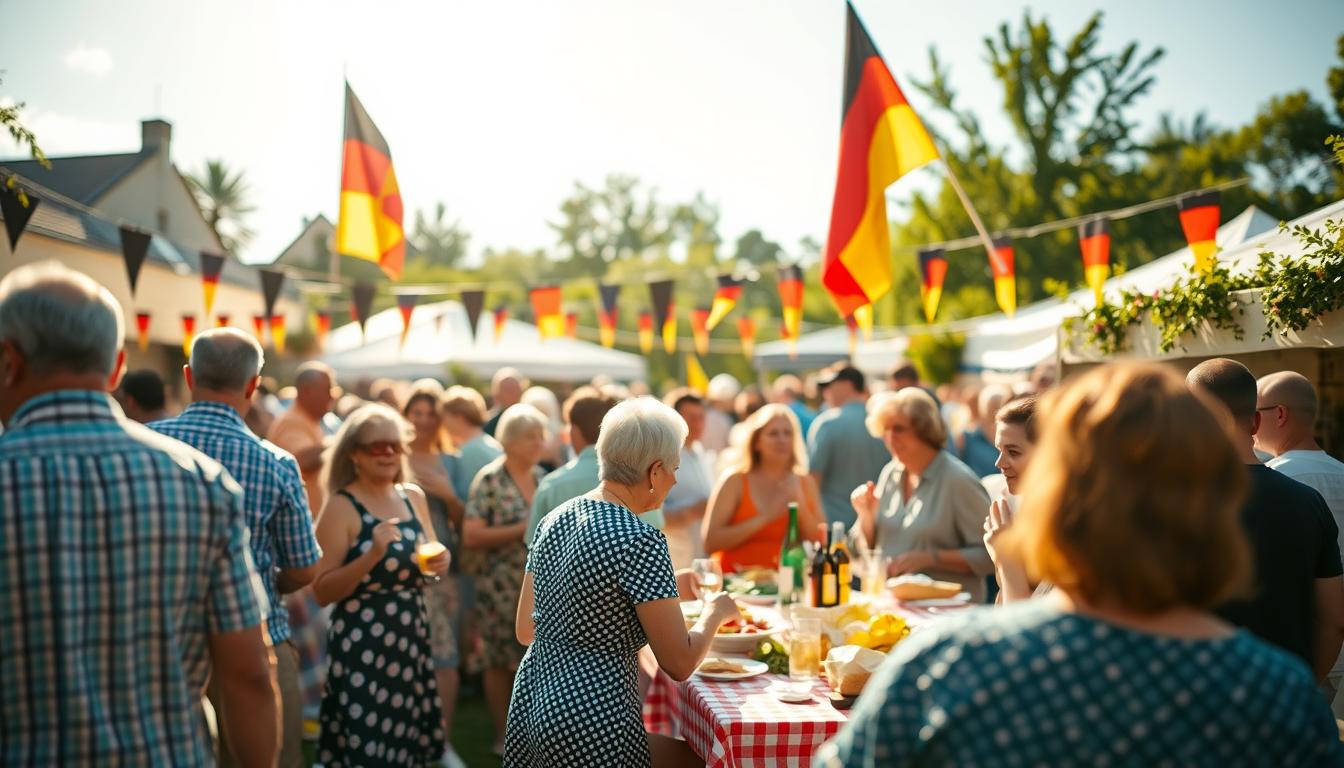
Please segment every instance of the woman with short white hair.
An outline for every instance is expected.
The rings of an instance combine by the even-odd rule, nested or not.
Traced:
[[[513,676],[525,649],[514,639],[513,624],[527,553],[523,540],[535,491],[544,473],[537,464],[545,447],[547,420],[535,407],[520,403],[505,409],[497,425],[496,436],[505,453],[484,466],[471,482],[462,530],[462,571],[474,578],[477,629],[482,640],[482,651],[470,666],[483,672],[483,686],[495,730],[496,753],[502,750],[504,728]]]
[[[530,646],[518,672],[509,711],[504,763],[523,768],[564,765],[605,766],[650,766],[653,758],[695,759],[683,743],[645,734],[637,685],[636,660],[639,650],[648,643],[661,668],[678,681],[688,678],[703,659],[720,624],[739,614],[731,598],[720,593],[688,632],[678,602],[677,584],[663,532],[638,519],[637,514],[660,507],[673,484],[687,427],[675,410],[644,396],[618,404],[603,418],[597,443],[600,485],[589,494],[573,499],[544,518],[537,531],[527,563],[516,619],[517,640]]]

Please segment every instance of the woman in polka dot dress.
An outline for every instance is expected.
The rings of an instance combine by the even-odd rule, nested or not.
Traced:
[[[335,603],[328,635],[329,670],[322,706],[318,761],[329,768],[348,766],[420,766],[438,761],[444,750],[444,737],[432,663],[421,575],[415,556],[417,536],[433,537],[425,496],[417,486],[399,484],[406,475],[405,458],[410,429],[392,409],[372,404],[353,413],[337,435],[325,485],[330,493],[319,519],[317,533],[323,552],[314,586],[318,600],[325,605]],[[437,574],[446,574],[449,565],[446,553],[428,563]]]

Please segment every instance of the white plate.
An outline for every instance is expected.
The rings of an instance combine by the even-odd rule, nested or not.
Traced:
[[[746,679],[760,675],[768,671],[768,665],[763,662],[745,658],[731,657],[709,657],[704,661],[708,661],[712,658],[722,658],[722,660],[738,664],[746,668],[745,672],[738,673],[706,672],[697,669],[696,674],[709,679],[730,681]]]
[[[766,688],[766,692],[780,701],[788,703],[799,703],[808,702],[814,699],[812,684],[808,682],[777,681]]]
[[[722,655],[748,654],[762,641],[783,631],[783,627],[777,626],[770,629],[750,634],[716,634],[711,643],[711,650],[716,653]]]
[[[756,606],[774,606],[777,601],[777,597],[768,595],[733,594],[734,599],[739,602]]]
[[[904,605],[915,607],[931,608],[958,607],[966,605],[971,601],[971,595],[967,592],[963,592],[951,598],[936,598],[908,601],[902,601]]]

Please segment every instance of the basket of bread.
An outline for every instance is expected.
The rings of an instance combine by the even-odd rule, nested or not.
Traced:
[[[829,687],[835,692],[846,697],[852,697],[860,694],[870,677],[886,659],[886,654],[856,645],[844,645],[831,649],[822,666]]]

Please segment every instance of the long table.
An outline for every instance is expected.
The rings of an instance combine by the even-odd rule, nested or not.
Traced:
[[[823,679],[814,683],[811,702],[784,703],[765,692],[769,685],[788,676],[767,674],[739,681],[718,681],[696,675],[678,684],[660,669],[654,669],[642,709],[647,731],[682,739],[712,768],[765,768],[770,767],[805,768],[818,748],[841,729],[847,720],[846,711],[834,709],[829,700],[830,690]],[[898,603],[891,607],[915,627],[928,622],[940,614]]]

